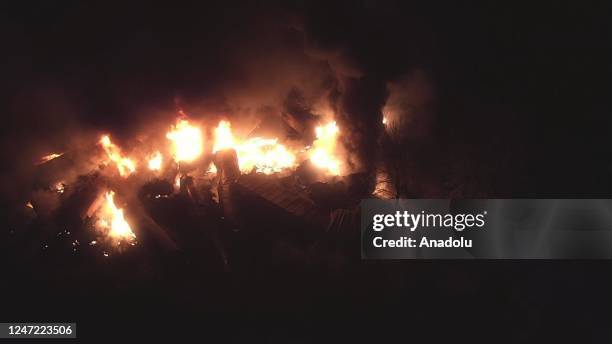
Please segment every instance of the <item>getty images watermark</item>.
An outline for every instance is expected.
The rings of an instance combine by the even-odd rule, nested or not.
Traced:
[[[457,200],[442,199],[410,200],[406,199],[390,200],[367,199],[361,202],[361,250],[363,259],[451,259],[474,258],[505,259],[575,259],[612,258],[612,200],[593,199],[589,200],[533,199],[491,199]]]

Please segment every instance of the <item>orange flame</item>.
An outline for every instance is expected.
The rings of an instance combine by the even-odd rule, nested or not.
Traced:
[[[163,159],[161,154],[158,150],[150,156],[148,162],[148,168],[153,171],[157,171],[161,170]]]
[[[226,121],[220,121],[218,125],[214,130],[215,140],[213,148],[213,153],[225,149],[232,148],[236,148],[235,140],[232,132],[230,123]]]
[[[336,147],[337,136],[339,132],[339,128],[337,127],[336,122],[331,122],[326,125],[316,127],[315,131],[316,137],[309,155],[311,162],[316,166],[327,171],[329,173],[333,175],[340,175],[341,164],[339,160],[334,155]]]
[[[281,144],[277,143],[277,139],[265,139],[257,137],[248,140],[242,143],[238,148],[238,158],[241,171],[246,172],[250,171],[254,169],[258,172],[268,174],[282,171],[283,169],[291,167],[295,165],[295,158],[294,154],[287,150],[287,148]]]
[[[105,232],[111,237],[117,239],[124,239],[131,240],[135,238],[135,236],[129,224],[125,219],[123,209],[118,208],[115,204],[114,199],[114,191],[109,191],[104,196],[104,201],[97,212],[98,221],[96,223],[96,228]]]
[[[171,131],[166,134],[167,138],[173,142],[173,152],[174,158],[177,162],[182,161],[189,162],[194,160],[202,154],[203,148],[203,140],[201,130],[198,128],[189,124],[187,120],[182,119],[178,121]]]
[[[37,164],[38,165],[40,165],[57,158],[62,156],[65,153],[51,153],[40,158]]]
[[[65,185],[64,182],[60,181],[61,182],[57,182],[51,189],[61,194],[64,193],[65,189]]]
[[[123,156],[121,151],[119,147],[112,143],[108,134],[101,137],[100,143],[104,149],[108,157],[116,166],[119,172],[120,176],[125,177],[136,171],[135,163],[129,158]]]
[[[261,173],[269,174],[282,171],[283,169],[295,166],[295,155],[284,146],[278,143],[276,138],[272,139],[266,139],[257,137],[242,141],[236,139],[232,132],[230,123],[222,120],[214,131],[215,135],[215,140],[213,148],[213,152],[231,148],[236,151],[238,158],[238,163],[241,171],[246,173],[254,170]]]

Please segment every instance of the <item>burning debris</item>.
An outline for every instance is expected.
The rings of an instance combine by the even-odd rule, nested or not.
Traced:
[[[118,171],[120,176],[126,177],[136,171],[136,166],[133,160],[123,155],[119,147],[112,143],[110,137],[107,135],[105,135],[101,138],[100,143],[104,149],[107,155],[108,159],[114,163]]]
[[[226,121],[221,121],[215,130],[215,143],[213,149],[213,153],[221,150],[230,148],[236,151],[238,158],[238,163],[241,171],[247,173],[254,170],[259,173],[270,174],[280,172],[285,169],[294,167],[296,159],[294,154],[288,150],[285,146],[279,143],[277,138],[269,139],[258,137],[248,139],[242,141],[235,138],[232,132],[230,123]]]
[[[158,150],[150,156],[148,160],[148,168],[153,171],[157,171],[161,170],[163,159],[161,154]]]
[[[332,175],[340,175],[341,163],[335,156],[336,150],[336,143],[339,130],[335,121],[323,126],[318,126],[316,129],[316,139],[314,142],[309,155],[312,162],[317,166],[323,169]]]
[[[104,194],[104,199],[101,206],[96,210],[96,216],[98,219],[96,222],[96,229],[104,233],[114,239],[131,241],[135,239],[136,237],[131,227],[126,220],[124,216],[123,209],[117,207],[114,198],[115,194],[113,191],[109,191]]]
[[[172,143],[172,153],[176,162],[191,162],[198,158],[203,153],[203,139],[201,130],[199,128],[192,125],[185,119],[179,119],[176,125],[174,125],[171,131],[166,134],[166,136]]]
[[[143,250],[151,245],[170,251],[188,247],[204,247],[217,257],[226,271],[230,269],[232,236],[257,236],[257,240],[273,240],[273,233],[262,233],[254,228],[287,228],[278,235],[289,240],[309,246],[324,238],[332,210],[340,208],[353,208],[365,194],[355,194],[351,190],[356,179],[349,176],[339,144],[340,127],[333,121],[313,127],[312,142],[303,142],[301,147],[294,141],[283,141],[268,132],[257,135],[242,137],[234,133],[230,121],[222,120],[213,125],[191,121],[181,112],[181,116],[160,139],[139,139],[142,144],[126,153],[106,134],[86,152],[70,152],[46,160],[41,169],[59,158],[72,162],[84,156],[97,160],[89,174],[60,179],[55,168],[52,178],[41,178],[47,183],[29,205],[45,217],[40,220],[58,222],[75,233],[66,246],[73,253],[94,249],[97,256],[115,257],[117,253]],[[100,166],[111,166],[114,173],[104,173]],[[43,235],[44,242],[51,242],[53,250],[59,245]],[[275,222],[274,226],[257,225],[262,221]],[[94,152],[94,147],[102,147],[103,155]],[[46,209],[49,202],[57,204],[51,209]],[[138,234],[138,248],[130,248],[136,244]]]
[[[38,162],[37,161],[37,165],[40,165],[57,158],[61,157],[63,154],[62,152],[61,154],[55,153],[51,153],[40,158]]]

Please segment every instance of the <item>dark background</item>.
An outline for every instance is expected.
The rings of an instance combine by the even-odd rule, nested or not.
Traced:
[[[323,48],[340,47],[367,77],[388,82],[418,66],[431,76],[436,92],[436,109],[431,139],[417,159],[418,175],[449,167],[432,162],[439,156],[469,157],[471,164],[460,172],[466,176],[485,169],[491,174],[477,190],[488,197],[607,198],[611,196],[608,88],[610,69],[607,9],[598,3],[560,2],[545,4],[474,4],[370,1],[318,2],[299,1],[268,3],[254,1],[155,5],[146,3],[29,2],[1,5],[2,54],[0,92],[2,107],[1,167],[4,184],[10,183],[43,147],[58,147],[69,131],[103,127],[120,137],[130,135],[133,125],[147,121],[147,109],[176,109],[177,102],[188,106],[218,95],[218,90],[245,81],[237,55],[281,57],[277,52],[301,50],[299,43],[305,36]],[[206,284],[206,276],[185,278],[189,268],[176,273],[176,285],[168,277],[157,284],[126,287],[88,282],[87,272],[69,289],[66,283],[50,284],[48,277],[36,276],[37,268],[6,255],[3,283],[7,291],[0,315],[3,321],[77,321],[80,336],[116,338],[115,334],[138,338],[142,331],[159,331],[165,334],[215,336],[238,341],[298,342],[406,338],[420,333],[430,337],[483,336],[502,343],[549,341],[551,335],[588,342],[600,337],[610,288],[607,261],[578,261],[362,262],[340,271],[271,268],[260,275],[236,278],[199,292],[193,285]],[[170,320],[176,328],[161,328],[162,320]],[[280,29],[279,40],[263,39]],[[6,188],[5,199],[13,198],[14,188]],[[226,291],[216,299],[216,288]],[[180,326],[182,319],[194,327]]]

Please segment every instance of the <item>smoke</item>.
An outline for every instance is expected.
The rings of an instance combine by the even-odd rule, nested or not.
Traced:
[[[213,6],[206,11],[189,8],[152,8],[144,14],[139,6],[126,5],[120,13],[106,6],[64,8],[66,15],[61,18],[36,13],[38,26],[26,31],[19,26],[11,27],[14,56],[31,57],[11,59],[9,78],[11,92],[4,95],[9,98],[7,132],[2,138],[2,160],[11,162],[2,171],[2,195],[20,195],[32,184],[33,161],[45,154],[73,150],[95,142],[101,133],[109,133],[121,147],[128,149],[153,131],[164,133],[167,126],[174,122],[178,110],[183,110],[193,119],[207,123],[214,123],[224,116],[231,119],[236,135],[243,136],[256,132],[285,139],[296,139],[308,144],[313,140],[315,126],[320,122],[336,119],[341,130],[349,172],[371,169],[376,158],[377,140],[382,130],[382,110],[390,94],[393,104],[401,98],[400,92],[387,85],[418,66],[421,47],[416,22],[409,20],[399,3],[338,3],[323,6],[309,3],[283,4],[268,6],[252,3],[241,6]],[[114,18],[111,28],[106,24],[109,17]]]
[[[302,17],[301,25],[305,38],[305,51],[311,57],[325,61],[334,72],[335,82],[333,90],[327,94],[330,106],[343,132],[343,145],[349,153],[347,162],[351,171],[372,171],[378,158],[377,153],[377,142],[382,132],[383,108],[391,92],[393,102],[401,102],[402,97],[411,97],[412,89],[406,95],[402,87],[387,87],[421,65],[418,55],[423,53],[424,47],[422,43],[423,36],[419,32],[415,21],[410,21],[398,3],[392,2],[381,3],[367,2],[357,4],[340,2],[330,5],[322,15],[314,8],[305,10],[311,15]],[[413,88],[422,86],[415,84]]]
[[[389,95],[383,110],[387,131],[393,141],[397,143],[408,143],[423,142],[431,137],[433,128],[432,127],[435,113],[434,108],[435,102],[434,89],[432,81],[426,73],[419,69],[417,69],[412,72],[407,74],[396,80],[387,83],[387,87]]]

